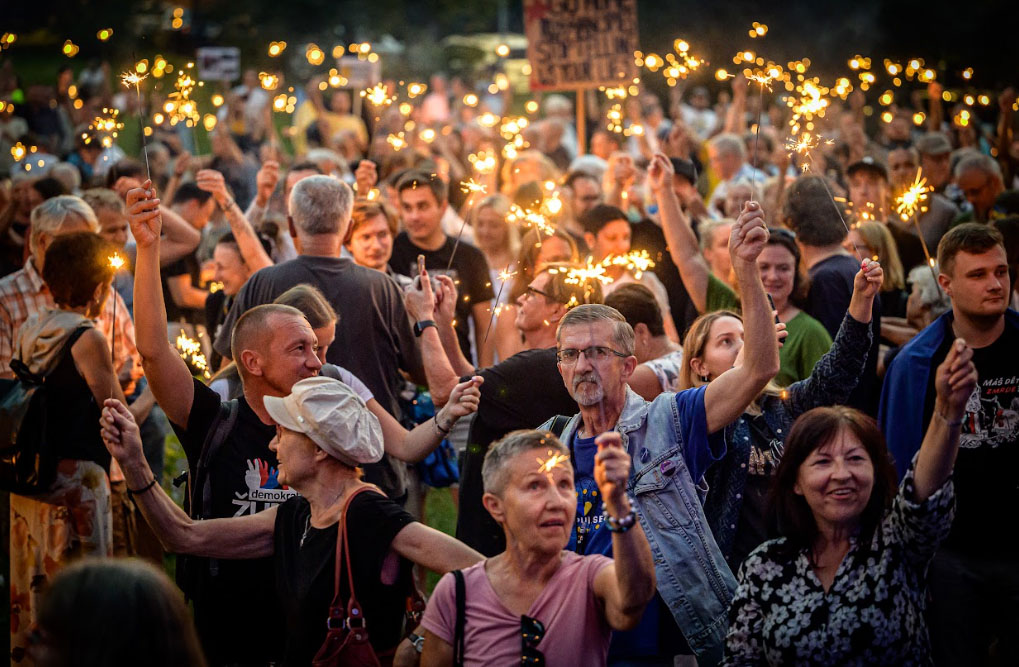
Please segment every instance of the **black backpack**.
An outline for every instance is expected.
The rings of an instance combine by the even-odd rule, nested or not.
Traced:
[[[0,379],[0,490],[27,496],[43,493],[51,488],[55,480],[59,454],[59,444],[48,437],[48,395],[45,376],[32,373],[20,359],[11,359],[10,366],[17,379]],[[57,361],[50,372],[58,366],[78,339],[89,327],[78,327],[67,339]]]
[[[239,412],[239,403],[236,398],[222,403],[216,416],[209,428],[197,464],[173,481],[177,486],[186,482],[184,509],[193,520],[202,520],[213,518],[212,497],[212,483],[208,472],[210,464],[226,440],[236,423]],[[177,556],[176,577],[178,585],[189,599],[193,598],[205,573],[215,577],[218,573],[218,559],[198,557],[181,554]]]

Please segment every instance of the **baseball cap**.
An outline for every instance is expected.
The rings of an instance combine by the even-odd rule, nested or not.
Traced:
[[[316,375],[297,382],[288,396],[282,398],[269,396],[263,398],[265,408],[275,422],[286,429],[305,434],[329,455],[352,467],[379,461],[384,453],[382,432],[378,420],[367,408],[363,400],[347,385],[336,379]]]
[[[851,164],[847,168],[847,175],[851,176],[856,172],[862,170],[867,170],[880,176],[886,181],[889,179],[887,168],[881,161],[871,156],[864,156],[863,158]]]
[[[691,185],[697,183],[697,173],[696,168],[693,162],[686,159],[672,157],[669,158],[674,170],[675,174],[688,180]]]
[[[930,155],[940,155],[949,153],[953,150],[950,141],[943,133],[937,132],[930,132],[925,134],[916,142],[915,147],[920,153]]]

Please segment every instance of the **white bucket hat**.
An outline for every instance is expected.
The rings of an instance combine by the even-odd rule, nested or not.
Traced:
[[[365,403],[350,387],[338,380],[321,376],[300,380],[294,385],[290,394],[284,398],[267,396],[263,398],[265,408],[276,423],[287,429],[305,434],[329,455],[352,467],[379,461],[384,453],[382,430],[377,419],[367,408]]]

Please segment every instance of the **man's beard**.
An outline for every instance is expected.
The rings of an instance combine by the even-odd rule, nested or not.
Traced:
[[[604,389],[598,376],[593,370],[587,373],[576,375],[573,379],[573,388],[571,394],[578,405],[588,407],[596,404],[600,402],[604,399]],[[578,386],[582,383],[594,383],[592,384],[584,384],[584,387]]]

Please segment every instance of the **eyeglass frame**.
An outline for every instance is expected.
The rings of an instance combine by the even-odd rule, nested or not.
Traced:
[[[557,349],[556,354],[557,362],[569,365],[575,365],[579,360],[581,353],[591,362],[599,361],[603,361],[609,358],[608,353],[624,359],[632,355],[620,352],[608,346],[595,345],[583,349],[569,348]],[[597,359],[588,353],[592,350],[604,350],[607,354],[601,359]],[[563,358],[563,352],[573,351],[577,353],[576,359],[571,360]]]

